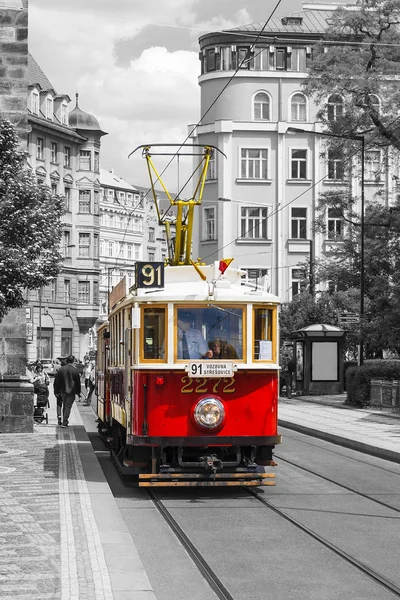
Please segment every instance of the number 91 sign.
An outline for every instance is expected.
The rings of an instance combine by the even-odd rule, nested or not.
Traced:
[[[164,262],[136,262],[135,269],[136,288],[164,288]]]

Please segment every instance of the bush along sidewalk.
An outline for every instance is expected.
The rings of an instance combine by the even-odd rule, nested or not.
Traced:
[[[349,367],[346,372],[346,385],[347,397],[346,404],[361,407],[366,407],[370,405],[371,379],[378,379],[387,381],[400,380],[400,360],[368,360],[360,367]]]

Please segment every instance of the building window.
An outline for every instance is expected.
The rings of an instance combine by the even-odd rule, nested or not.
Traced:
[[[328,150],[328,180],[344,180],[344,160],[343,153],[338,148],[334,150]]]
[[[243,239],[262,240],[267,240],[267,208],[241,207],[241,233],[240,237]]]
[[[56,279],[53,279],[50,283],[50,299],[53,303],[54,302],[56,301],[57,289],[56,283],[57,283]]]
[[[53,142],[51,142],[51,162],[53,163],[57,163],[57,154],[58,152],[57,143]]]
[[[327,117],[329,121],[335,121],[343,116],[343,112],[344,104],[343,99],[339,94],[335,94],[328,97],[327,110]]]
[[[148,253],[148,259],[150,262],[154,262],[155,260],[155,252],[149,250]]]
[[[88,281],[79,281],[78,284],[78,299],[79,303],[88,304],[90,303],[90,282]]]
[[[71,296],[70,295],[70,280],[64,280],[64,302],[68,304],[70,303]]]
[[[72,329],[61,329],[61,354],[62,356],[66,356],[71,355],[72,351]]]
[[[149,242],[155,242],[155,228],[151,227],[149,227],[148,238]]]
[[[135,257],[134,255],[135,260],[139,260],[140,258],[140,245],[136,244],[134,246],[135,253]]]
[[[245,272],[242,276],[242,284],[249,283],[255,284],[256,282],[260,282],[263,277],[268,277],[268,269],[260,268],[245,268],[241,267],[241,270]]]
[[[307,179],[307,150],[303,150],[291,149],[291,179]]]
[[[123,242],[119,242],[119,246],[118,255],[119,258],[125,258],[125,244]]]
[[[61,123],[65,125],[68,125],[68,114],[67,105],[63,104],[61,106]]]
[[[255,47],[254,60],[253,62],[254,66],[254,70],[269,70],[270,62],[270,57],[269,48]]]
[[[292,298],[303,292],[306,286],[306,283],[304,279],[304,273],[302,269],[292,269],[291,285],[292,293]]]
[[[70,244],[71,236],[70,231],[66,230],[67,231],[63,231],[63,243],[62,241],[63,247],[63,253],[64,257],[69,258],[71,257],[71,242]]]
[[[287,48],[275,48],[275,66],[276,70],[287,70],[288,66],[288,59],[289,57],[287,52]]]
[[[291,239],[307,239],[307,208],[294,208],[294,206],[291,210]]]
[[[214,180],[217,178],[216,175],[216,159],[214,150],[212,150],[208,164],[208,167],[206,175],[206,179],[209,180]]]
[[[216,69],[216,54],[214,49],[210,49],[206,51],[206,72],[213,71],[217,70]]]
[[[37,149],[36,158],[40,160],[43,160],[44,156],[44,142],[43,138],[39,138],[38,136],[37,141]]]
[[[99,152],[94,151],[94,170],[95,172],[99,172]]]
[[[291,71],[306,72],[307,62],[307,57],[306,48],[292,48],[291,61]]]
[[[32,94],[32,112],[37,115],[39,114],[39,94],[35,92],[33,93]]]
[[[307,114],[307,102],[305,96],[302,94],[297,93],[292,96],[291,101],[291,121],[303,121],[303,122],[307,120],[306,116]]]
[[[71,212],[71,188],[69,187],[65,187],[64,191],[65,201],[65,208],[66,212]]]
[[[91,194],[90,190],[79,190],[79,212],[81,213],[90,214]]]
[[[88,233],[79,233],[79,257],[85,258],[89,258],[90,256],[90,234]]]
[[[100,214],[99,213],[99,191],[95,190],[94,193],[94,198],[93,213],[96,215]]]
[[[203,222],[204,226],[203,231],[203,239],[207,241],[216,240],[216,220],[215,207],[210,207],[208,208],[204,208],[203,217]]]
[[[241,178],[246,179],[267,179],[267,149],[253,149],[241,148]]]
[[[90,171],[91,169],[91,151],[87,150],[80,150],[79,159],[79,169],[82,170],[86,170]]]
[[[98,281],[94,281],[93,284],[93,302],[95,305],[99,305],[99,283]]]
[[[113,257],[114,249],[114,245],[112,241],[109,241],[107,251],[108,249],[108,255],[109,257]]]
[[[343,220],[342,215],[340,209],[334,208],[328,208],[328,239],[333,240],[343,240]]]
[[[53,119],[53,101],[51,98],[47,98],[46,101],[46,117],[51,120]]]
[[[57,183],[53,181],[51,183],[51,192],[53,196],[56,195],[57,195]]]
[[[99,257],[99,236],[96,234],[94,234],[93,239],[93,257],[94,259],[98,259]]]
[[[379,182],[381,179],[382,164],[381,163],[381,150],[367,150],[365,157],[365,177],[366,181]]]
[[[128,259],[132,259],[133,257],[133,246],[132,244],[128,244],[127,247],[127,257]]]
[[[70,147],[66,147],[65,145],[64,150],[64,167],[70,168],[71,164],[71,151]]]
[[[268,95],[264,92],[260,92],[255,95],[254,100],[254,120],[263,120],[270,121],[270,99]]]

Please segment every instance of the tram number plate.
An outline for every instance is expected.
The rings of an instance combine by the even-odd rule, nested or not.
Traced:
[[[233,362],[208,362],[190,362],[188,369],[188,376],[193,378],[200,377],[208,377],[212,378],[225,377],[233,377]]]

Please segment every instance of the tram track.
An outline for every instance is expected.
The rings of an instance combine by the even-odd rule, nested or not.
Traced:
[[[213,591],[220,600],[234,600],[234,598],[227,589],[214,571],[188,537],[158,496],[153,490],[146,489],[147,494],[159,512],[175,534],[190,557]]]
[[[325,481],[333,484],[345,490],[355,494],[361,497],[398,513],[400,513],[400,509],[393,506],[381,500],[375,498],[348,486],[340,483],[335,480],[328,477],[292,461],[284,458],[275,454],[273,455],[276,459],[291,465],[299,469],[317,477]]]
[[[261,497],[259,492],[250,488],[243,488],[247,493],[264,506],[323,546],[377,584],[393,594],[395,598],[400,598],[400,587],[355,557],[346,552],[281,509],[277,507],[271,502]],[[234,598],[208,563],[198,550],[154,491],[147,488],[146,492],[161,515],[175,534],[201,574],[206,580],[218,598],[222,600],[234,600]],[[344,486],[340,486],[368,499],[373,499]],[[377,503],[396,511],[400,511],[384,503],[377,501]],[[322,477],[333,484],[335,481]]]
[[[312,530],[308,527],[301,523],[296,519],[277,507],[267,500],[261,497],[257,491],[250,489],[245,490],[259,502],[312,538],[331,551],[336,555],[381,586],[398,598],[400,598],[400,588],[392,582],[375,571],[354,557],[345,552],[322,536]]]

